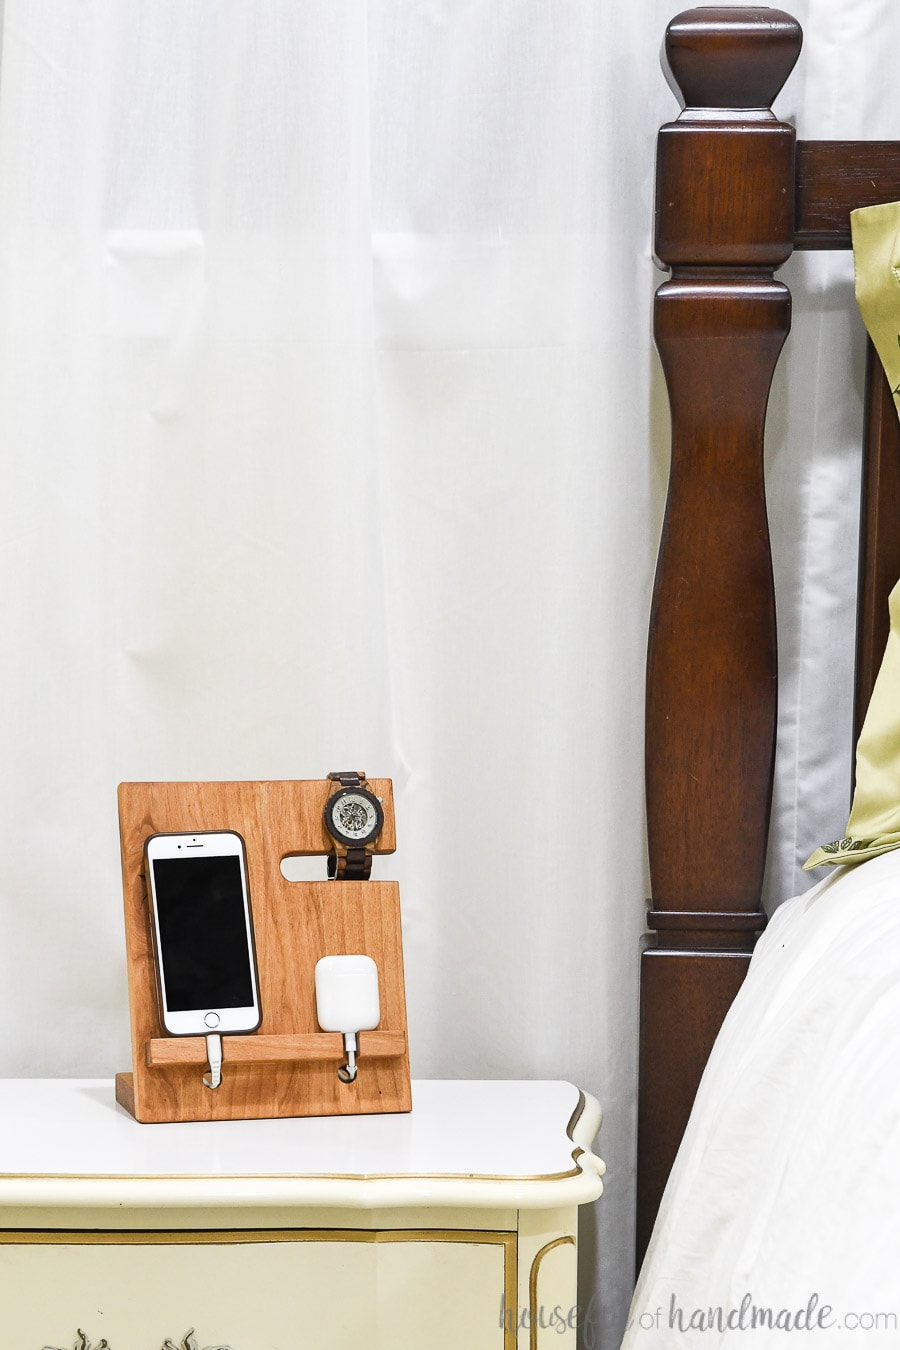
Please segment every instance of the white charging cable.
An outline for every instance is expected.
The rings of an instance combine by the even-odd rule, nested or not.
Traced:
[[[327,956],[319,960],[315,969],[315,980],[317,1019],[322,1030],[342,1033],[347,1061],[336,1070],[341,1082],[352,1083],[357,1077],[358,1032],[376,1028],[380,1020],[380,1010],[377,965],[369,956]]]
[[[204,1075],[202,1084],[211,1089],[217,1089],[221,1083],[222,1073],[223,1050],[221,1035],[215,1033],[206,1035],[206,1046],[210,1072],[209,1075]]]
[[[358,1067],[356,1063],[356,1056],[358,1049],[358,1039],[356,1033],[344,1033],[344,1047],[348,1062],[338,1068],[337,1073],[342,1082],[349,1083],[354,1081],[358,1072]]]

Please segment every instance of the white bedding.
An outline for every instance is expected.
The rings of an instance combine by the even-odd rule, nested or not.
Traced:
[[[853,868],[838,869],[812,890],[780,907],[759,943],[747,979],[724,1024],[704,1076],[636,1291],[623,1348],[799,1345],[892,1347],[900,1344],[900,850]]]

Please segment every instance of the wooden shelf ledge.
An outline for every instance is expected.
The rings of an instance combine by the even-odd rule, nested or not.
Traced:
[[[291,1035],[222,1035],[223,1063],[254,1063],[329,1061],[340,1062],[345,1056],[341,1033],[318,1033]],[[201,1066],[207,1063],[205,1037],[160,1037],[151,1039],[146,1046],[146,1063],[149,1068],[165,1068],[181,1066]],[[376,1030],[359,1033],[359,1059],[390,1059],[403,1057],[406,1052],[406,1036],[403,1031]]]

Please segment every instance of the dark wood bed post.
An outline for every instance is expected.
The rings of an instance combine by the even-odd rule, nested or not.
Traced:
[[[756,934],[764,924],[760,903],[771,798],[777,703],[775,606],[763,480],[763,431],[771,378],[790,325],[790,293],[772,275],[793,249],[795,132],[769,110],[800,53],[801,29],[791,16],[771,9],[699,8],[677,16],[666,33],[666,54],[686,110],[660,131],[657,166],[656,253],[671,274],[655,301],[655,335],[667,383],[672,417],[671,473],[652,609],[647,678],[647,807],[652,900],[648,923],[658,936],[642,957],[638,1171],[638,1256],[642,1256],[712,1042],[746,971]]]

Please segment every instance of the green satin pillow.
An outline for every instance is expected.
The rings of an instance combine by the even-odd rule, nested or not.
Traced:
[[[840,864],[860,862],[900,846],[900,582],[890,595],[890,635],[856,750],[856,788],[844,839],[818,848],[805,863],[804,871],[825,863]],[[897,408],[900,401],[900,201],[857,210],[851,213],[857,301],[868,330],[886,372]]]
[[[900,846],[900,587],[898,583],[891,594],[889,603],[891,624],[885,655],[876,681],[857,746],[856,759],[856,786],[845,838],[817,849],[804,865],[805,870],[827,863],[838,864],[861,861]]]

